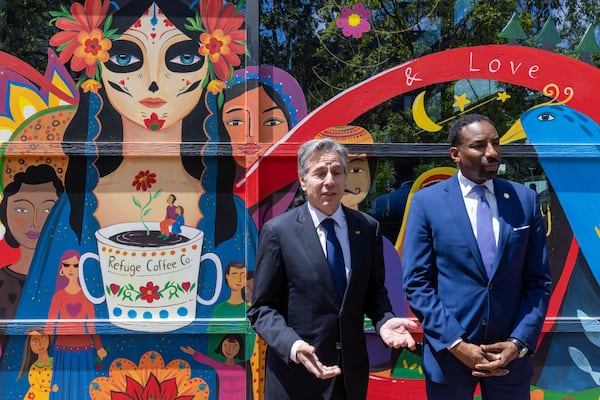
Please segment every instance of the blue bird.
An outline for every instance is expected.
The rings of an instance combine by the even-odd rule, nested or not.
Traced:
[[[502,144],[509,143],[526,137],[535,149],[540,163],[556,194],[582,252],[598,284],[600,284],[600,127],[596,122],[585,115],[565,105],[557,104],[537,106],[526,111],[501,139]]]

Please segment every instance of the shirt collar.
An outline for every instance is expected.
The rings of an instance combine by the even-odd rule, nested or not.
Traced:
[[[318,210],[311,205],[310,202],[307,202],[308,209],[315,228],[319,226],[323,220],[327,218],[331,218],[335,221],[338,226],[343,226],[343,222],[345,221],[345,216],[341,204],[334,213],[330,216],[328,216]]]
[[[458,179],[461,190],[463,197],[466,197],[472,190],[475,186],[480,185],[465,177],[459,169],[458,174]],[[481,185],[485,186],[492,195],[494,195],[494,188],[493,179],[489,179],[484,182]]]

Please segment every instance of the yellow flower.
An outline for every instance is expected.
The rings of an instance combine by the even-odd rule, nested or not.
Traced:
[[[91,92],[93,93],[97,93],[100,88],[102,87],[101,83],[93,79],[89,79],[82,83],[81,87],[85,93]]]
[[[222,92],[226,87],[226,83],[220,80],[215,79],[210,81],[207,87],[208,90],[214,95],[216,95]]]

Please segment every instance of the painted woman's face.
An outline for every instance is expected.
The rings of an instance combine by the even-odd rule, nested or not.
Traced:
[[[49,339],[48,335],[42,334],[38,332],[32,332],[30,340],[30,347],[33,353],[38,355],[47,351],[49,347]]]
[[[280,108],[266,92],[263,87],[258,87],[248,91],[245,95],[239,96],[226,102],[223,107],[223,122],[231,140],[234,153],[254,154],[258,149],[254,142],[265,143],[274,143],[284,136],[289,129],[286,117],[286,111]],[[245,157],[239,155],[234,158],[239,165],[245,166]]]
[[[69,280],[78,279],[79,271],[79,260],[75,255],[73,257],[63,260],[60,267],[62,271],[62,275],[68,278]]]
[[[199,102],[202,92],[201,84],[207,73],[207,64],[198,53],[199,43],[185,35],[173,25],[154,3],[142,17],[117,40],[113,42],[110,52],[110,59],[104,65],[102,76],[103,83],[110,101],[117,111],[124,117],[150,130],[158,130],[166,128],[182,120]]]
[[[356,156],[350,155],[348,163],[348,171],[346,183],[346,191],[342,199],[342,203],[348,207],[355,208],[358,204],[364,200],[370,190],[371,184],[370,169],[366,155]]]
[[[22,184],[18,192],[11,196],[7,200],[7,224],[12,234],[21,247],[29,249],[35,249],[42,228],[51,210],[58,198],[54,185],[50,182],[39,184]]]
[[[240,350],[240,345],[237,340],[230,339],[228,339],[223,341],[222,346],[222,354],[227,358],[233,358],[239,354]]]

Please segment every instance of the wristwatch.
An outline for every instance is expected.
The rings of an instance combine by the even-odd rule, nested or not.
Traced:
[[[512,343],[517,347],[518,351],[518,358],[522,358],[526,355],[528,354],[529,350],[525,344],[516,338],[510,337],[506,340]]]

